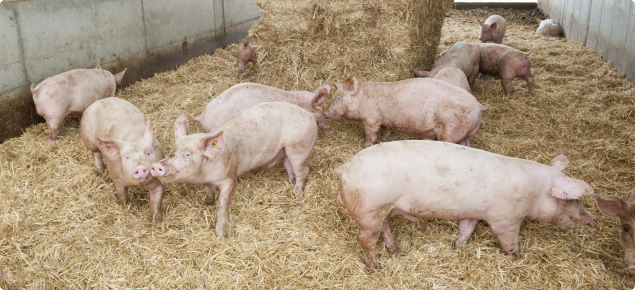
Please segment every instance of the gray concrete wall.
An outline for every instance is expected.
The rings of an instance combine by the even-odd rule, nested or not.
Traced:
[[[635,2],[631,0],[538,0],[538,7],[563,27],[564,36],[600,53],[605,61],[610,61],[614,67],[626,75],[635,84]]]
[[[238,41],[245,37],[253,24],[258,21],[261,13],[254,0],[192,0],[184,1],[162,0],[27,0],[19,2],[5,2],[0,4],[0,142],[12,137],[20,135],[23,129],[43,120],[35,112],[29,88],[31,83],[37,83],[50,76],[76,68],[91,68],[99,58],[103,68],[115,73],[127,68],[122,87],[142,79],[150,77],[155,73],[170,70],[194,57],[210,53],[216,49]]]

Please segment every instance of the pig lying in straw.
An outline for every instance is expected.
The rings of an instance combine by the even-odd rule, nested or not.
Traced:
[[[635,228],[635,192],[627,202],[617,198],[611,197],[605,197],[596,195],[598,205],[602,212],[609,216],[615,216],[619,217],[621,225],[619,237],[619,243],[625,251],[624,258],[628,266],[628,270],[631,274],[635,274],[635,234],[634,236]]]
[[[203,133],[188,135],[188,121],[184,115],[179,116],[174,124],[175,138],[175,153],[167,159],[152,165],[152,175],[166,182],[182,181],[204,186],[206,190],[206,204],[215,204],[215,188],[220,187],[219,203],[217,209],[216,235],[220,237],[227,236],[227,220],[228,210],[236,185],[237,177],[247,171],[264,166],[272,168],[281,158],[289,176],[289,183],[296,182],[295,189],[299,197],[302,195],[305,182],[309,172],[308,161],[311,152],[317,140],[318,128],[315,120],[309,112],[295,105],[280,102],[257,104],[241,111],[232,117],[211,133]]]
[[[542,20],[538,18],[536,18],[537,21],[539,25],[538,29],[536,31],[537,34],[541,34],[549,36],[558,37],[561,35],[561,27],[553,20],[547,15],[547,19]]]
[[[470,146],[469,140],[478,130],[482,112],[488,108],[480,105],[472,95],[464,90],[446,82],[427,78],[408,79],[401,81],[388,83],[370,82],[361,83],[352,75],[344,80],[343,85],[337,85],[337,90],[333,100],[325,110],[325,117],[333,119],[343,118],[363,121],[366,138],[365,148],[373,145],[381,135],[381,130],[384,126],[393,128],[419,139],[438,140]]]
[[[488,17],[484,23],[478,17],[477,20],[481,28],[479,35],[479,41],[484,42],[492,42],[502,44],[505,33],[506,25],[506,20],[502,17],[498,15],[493,15]]]
[[[149,202],[153,221],[158,224],[162,222],[162,202],[164,187],[160,181],[150,176],[150,168],[151,164],[163,158],[163,149],[153,133],[150,119],[144,116],[140,110],[128,101],[113,97],[94,102],[85,110],[80,126],[83,143],[93,154],[96,171],[101,174],[104,170],[104,161],[118,196],[119,204],[124,205],[128,199],[128,187],[135,186],[142,186],[150,192]]]
[[[473,85],[475,78],[478,76],[480,59],[480,53],[478,49],[470,44],[468,43],[460,42],[455,44],[449,49],[442,53],[442,57],[435,62],[430,71],[425,71],[413,70],[418,74],[425,77],[435,78],[438,73],[445,68],[452,67],[460,69],[468,79],[469,85]]]
[[[530,62],[528,58],[531,52],[525,53],[511,47],[499,44],[473,43],[472,45],[479,49],[480,53],[480,58],[479,71],[483,74],[500,77],[501,82],[505,92],[509,94],[513,92],[514,88],[512,82],[517,77],[526,81],[530,92],[532,90],[534,79],[530,69]]]
[[[243,42],[239,45],[237,55],[237,63],[239,71],[239,75],[238,76],[241,80],[245,71],[245,67],[247,63],[252,62],[257,74],[257,57],[256,52],[253,46],[253,39],[249,36],[243,40]]]
[[[287,102],[298,106],[310,112],[316,120],[320,128],[327,129],[328,125],[326,124],[323,112],[323,103],[328,96],[331,86],[327,84],[319,87],[314,92],[302,91],[291,92],[259,84],[251,83],[244,83],[233,86],[208,103],[201,115],[193,118],[202,125],[204,132],[209,133],[217,128],[236,113],[257,103],[270,102]]]
[[[114,75],[108,71],[101,69],[98,62],[93,69],[77,69],[65,72],[48,78],[43,81],[34,88],[34,84],[31,85],[31,91],[37,114],[41,116],[46,120],[47,126],[47,143],[50,145],[54,143],[64,119],[68,114],[72,117],[79,118],[87,107],[95,101],[101,99],[114,96],[117,84],[121,82],[126,70]]]
[[[563,154],[553,159],[549,166],[526,160],[508,157],[445,142],[411,140],[385,143],[368,148],[355,155],[349,162],[334,170],[341,178],[337,199],[359,225],[359,241],[365,255],[365,262],[368,269],[374,269],[376,264],[375,245],[381,232],[388,251],[395,254],[400,251],[391,233],[387,216],[392,212],[415,222],[428,218],[459,220],[459,236],[455,245],[466,245],[479,219],[486,221],[498,239],[504,251],[515,257],[519,257],[518,233],[524,219],[528,218],[570,229],[577,227],[573,219],[583,226],[595,219],[581,205],[577,199],[593,193],[593,189],[585,182],[567,177],[561,172],[569,162]]]

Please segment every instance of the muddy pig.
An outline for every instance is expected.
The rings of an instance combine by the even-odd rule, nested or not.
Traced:
[[[542,20],[538,18],[536,18],[537,21],[539,25],[538,29],[536,30],[536,34],[541,34],[549,36],[558,37],[561,35],[561,27],[553,20],[547,15],[547,19]]]
[[[480,61],[480,53],[478,49],[470,44],[468,43],[460,42],[455,44],[449,49],[443,53],[441,58],[434,62],[431,71],[425,71],[413,70],[418,74],[425,77],[433,78],[443,69],[449,67],[454,67],[460,69],[468,79],[469,85],[473,85],[474,81],[478,74]]]
[[[252,38],[248,35],[241,44],[239,44],[237,55],[237,63],[239,71],[238,77],[241,79],[245,71],[245,67],[247,63],[252,62],[257,74],[257,57],[256,52],[253,46],[253,42]]]
[[[108,71],[101,69],[97,62],[94,69],[77,69],[65,72],[48,78],[43,81],[34,88],[34,84],[31,85],[31,91],[37,114],[41,116],[46,120],[47,126],[47,143],[50,145],[54,143],[64,119],[68,114],[72,117],[79,118],[87,107],[95,101],[101,99],[114,96],[117,84],[121,82],[126,70],[114,75]]]
[[[619,217],[621,225],[619,237],[619,243],[625,251],[624,258],[628,268],[629,273],[635,274],[635,234],[634,236],[635,228],[635,192],[627,202],[617,198],[611,197],[605,197],[598,195],[596,195],[598,205],[602,212],[609,216],[615,216]]]
[[[549,166],[526,160],[508,157],[451,143],[415,140],[385,143],[362,150],[347,163],[333,171],[341,176],[337,200],[350,214],[358,224],[360,229],[358,239],[365,255],[365,262],[368,269],[374,269],[376,264],[375,245],[381,232],[388,251],[395,254],[400,251],[391,233],[388,218],[390,212],[400,215],[414,222],[429,218],[459,221],[459,235],[454,245],[463,245],[467,243],[478,221],[483,220],[488,223],[504,251],[516,258],[520,256],[518,240],[518,233],[523,220],[527,218],[571,229],[576,227],[575,219],[581,225],[586,225],[594,219],[579,203],[578,198],[594,193],[592,187],[583,181],[567,177],[561,172],[569,162],[563,154],[553,159]]]
[[[164,158],[163,149],[153,133],[150,119],[143,114],[140,110],[128,101],[113,97],[94,102],[85,111],[80,125],[82,140],[86,147],[93,153],[96,170],[100,174],[104,172],[104,161],[117,193],[119,204],[124,205],[128,199],[128,187],[135,186],[141,186],[147,189],[150,194],[149,202],[153,221],[157,224],[162,223],[162,200],[164,192],[164,187],[162,183],[150,175],[151,164]]]
[[[434,78],[440,80],[444,81],[461,88],[470,93],[470,86],[466,77],[464,73],[459,69],[455,67],[446,67],[439,71]]]
[[[481,30],[479,34],[479,41],[484,42],[492,42],[502,44],[505,33],[506,25],[506,20],[502,17],[498,15],[492,15],[486,19],[485,24],[478,17],[477,19],[481,27]]]
[[[358,82],[356,77],[352,75],[345,79],[342,85],[337,84],[337,89],[333,100],[325,110],[325,118],[337,119],[342,118],[363,121],[366,138],[365,148],[373,145],[381,136],[381,132],[384,127],[390,127],[419,139],[438,140],[470,146],[469,140],[478,130],[482,112],[488,108],[480,105],[476,99],[465,90],[443,81],[427,78],[417,78],[404,80],[396,82]]]
[[[505,45],[497,44],[473,43],[472,45],[477,47],[480,51],[480,61],[479,70],[482,74],[500,77],[501,82],[505,92],[509,94],[513,92],[514,88],[512,82],[517,77],[526,81],[530,92],[532,90],[534,79],[530,69],[530,62],[528,57],[532,51],[525,53]]]
[[[208,103],[201,115],[193,118],[200,123],[203,127],[204,132],[209,133],[215,129],[236,113],[255,104],[265,102],[285,102],[294,104],[312,113],[320,128],[327,129],[328,125],[326,124],[323,112],[323,103],[327,98],[331,88],[328,84],[318,87],[314,92],[302,91],[291,92],[259,84],[251,83],[244,83],[233,86]]]
[[[260,103],[243,110],[236,114],[211,133],[201,133],[189,135],[187,118],[183,115],[179,116],[174,124],[175,138],[175,152],[167,159],[152,165],[152,175],[164,182],[173,182],[182,181],[204,186],[206,190],[205,204],[214,204],[216,187],[220,189],[219,202],[217,209],[216,236],[221,237],[227,236],[227,217],[230,204],[236,185],[238,176],[252,169],[273,166],[282,159],[291,183],[295,182],[295,189],[298,196],[302,195],[305,182],[309,172],[308,161],[311,152],[317,140],[318,128],[312,114],[293,104],[279,102]]]

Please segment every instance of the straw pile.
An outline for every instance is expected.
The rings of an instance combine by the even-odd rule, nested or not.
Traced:
[[[618,221],[600,214],[593,197],[584,197],[582,203],[597,219],[584,228],[563,231],[547,224],[526,220],[520,232],[521,259],[515,260],[504,254],[490,228],[480,223],[467,246],[455,249],[450,246],[458,232],[456,221],[431,220],[412,223],[401,217],[391,217],[391,228],[403,253],[391,256],[378,242],[378,272],[367,273],[356,238],[358,226],[334,199],[339,179],[327,169],[348,161],[364,145],[364,134],[360,122],[330,121],[331,130],[321,131],[309,164],[311,170],[303,199],[295,197],[282,164],[241,175],[230,211],[230,238],[219,241],[214,235],[215,207],[203,205],[204,189],[187,184],[169,184],[164,201],[164,223],[156,227],[150,222],[147,191],[132,188],[130,205],[123,207],[117,205],[114,188],[107,174],[95,175],[91,156],[80,140],[79,121],[67,119],[56,145],[48,148],[44,123],[29,128],[22,137],[10,139],[0,146],[0,264],[6,271],[2,289],[42,288],[235,288],[456,289],[552,289],[632,289],[635,279],[626,272],[622,251],[616,239],[619,229]],[[471,143],[477,148],[545,163],[562,152],[571,162],[565,174],[589,182],[599,194],[627,198],[632,190],[633,176],[635,86],[596,53],[568,40],[535,35],[537,10],[451,10],[445,21],[437,54],[458,41],[477,42],[478,28],[474,18],[498,13],[509,20],[504,43],[525,51],[531,50],[532,70],[536,79],[534,95],[529,95],[524,81],[514,80],[515,92],[506,96],[498,80],[477,80],[472,92],[480,102],[490,101],[492,107],[484,113],[480,130]],[[118,92],[117,96],[131,101],[152,119],[156,135],[169,153],[173,142],[172,123],[179,114],[200,113],[208,101],[236,83],[236,44],[207,56],[196,58],[174,71],[163,73]],[[266,65],[270,74],[276,63],[264,64],[258,76],[249,67],[243,81],[265,83],[279,87],[312,90],[324,80],[293,78],[293,68],[277,80],[264,73]],[[369,70],[365,81],[386,80],[381,74],[401,75],[398,65],[391,69],[386,61],[386,71]],[[300,72],[323,70],[328,63],[304,63]],[[408,139],[405,135],[387,129],[384,141]],[[342,81],[347,75],[338,67],[332,69],[333,81]],[[316,55],[321,47],[306,46],[302,52]],[[199,125],[191,122],[191,132],[201,132]],[[337,63],[338,55],[328,55]],[[286,63],[279,70],[289,69]]]

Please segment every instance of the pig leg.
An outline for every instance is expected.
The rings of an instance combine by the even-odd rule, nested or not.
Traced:
[[[63,118],[59,119],[55,119],[51,118],[46,120],[47,126],[47,143],[48,145],[52,145],[54,143],[57,136],[59,132],[61,126],[63,122]]]
[[[384,130],[386,127],[382,125],[377,133],[377,142],[381,141]]]
[[[396,244],[391,232],[389,225],[388,217],[387,215],[382,224],[381,231],[385,244],[387,248],[390,253],[395,254],[400,253],[400,249]]]
[[[292,183],[295,181],[295,175],[293,171],[293,167],[289,158],[285,156],[284,161],[283,159],[284,166],[286,169],[288,173],[289,177],[289,182]]]
[[[491,228],[493,232],[497,237],[504,251],[515,258],[519,258],[520,257],[518,241],[518,235],[522,221],[518,222],[498,222],[490,223]]]
[[[210,186],[205,186],[206,193],[206,197],[204,203],[204,205],[214,205],[215,203],[215,196],[216,186],[212,185],[208,185]]]
[[[95,151],[97,152],[93,152],[94,157],[94,161],[96,168],[97,173],[99,174],[103,174],[104,172],[104,165],[102,155],[100,151]]]
[[[467,243],[477,224],[478,220],[474,219],[469,219],[467,220],[460,220],[459,223],[459,235],[458,239],[454,242],[454,246],[461,246],[467,244]]]
[[[308,153],[306,156],[300,155],[295,155],[290,155],[292,156],[287,155],[292,167],[295,178],[295,188],[298,197],[303,196],[303,191],[306,180],[308,176],[309,171],[308,164]]]
[[[217,218],[215,232],[218,238],[222,238],[227,236],[227,221],[228,211],[235,188],[235,179],[229,184],[219,185],[220,191],[217,209]]]
[[[501,77],[501,82],[504,89],[507,94],[511,94],[513,92],[514,88],[512,82],[513,78],[511,79],[503,77]]]
[[[473,66],[473,69],[471,73],[468,78],[469,85],[472,86],[473,86],[475,80],[479,73],[479,65],[475,65],[477,66]]]
[[[238,64],[239,66],[239,74],[238,76],[239,80],[242,79],[243,73],[244,75],[245,67],[246,63],[242,63],[242,62]]]
[[[361,246],[365,256],[365,263],[367,267],[371,271],[375,269],[376,261],[375,247],[382,227],[382,222],[386,217],[378,218],[374,216],[367,216],[365,217],[361,217],[358,222],[360,230],[358,236],[358,240]]]
[[[155,224],[160,224],[162,221],[162,202],[164,191],[164,186],[161,182],[157,181],[144,186],[150,193],[150,197],[149,201],[151,212],[152,217]]]
[[[118,182],[114,180],[113,181],[118,198],[118,201],[120,205],[125,205],[125,204],[128,200],[128,187],[122,185]]]
[[[377,141],[377,137],[379,132],[381,128],[382,123],[381,116],[377,117],[373,117],[363,120],[364,127],[365,131],[366,141],[365,146],[366,148],[372,146]]]

